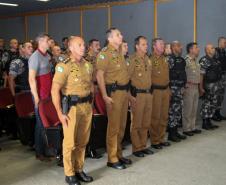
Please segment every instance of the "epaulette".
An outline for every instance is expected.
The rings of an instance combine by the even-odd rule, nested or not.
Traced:
[[[89,60],[86,58],[84,57],[82,58],[83,62],[88,63],[89,63]]]
[[[70,57],[69,57],[66,55],[61,55],[57,58],[57,62],[61,62],[65,64],[69,62],[70,61]]]
[[[107,47],[104,47],[104,49],[103,47],[101,51],[106,51],[107,49]]]

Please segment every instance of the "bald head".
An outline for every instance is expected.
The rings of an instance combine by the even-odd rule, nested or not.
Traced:
[[[215,54],[215,49],[213,45],[211,44],[207,44],[205,47],[205,51],[206,55],[207,55],[212,58]]]
[[[72,57],[77,59],[79,60],[84,56],[85,50],[85,43],[83,39],[84,38],[82,38],[78,36],[71,36],[68,42],[68,46],[71,53]]]
[[[181,43],[178,41],[173,41],[171,44],[171,49],[173,54],[175,55],[179,55],[179,57],[182,53],[182,48],[183,48]]]
[[[10,42],[10,48],[14,50],[17,50],[18,48],[18,40],[16,39],[11,39]]]

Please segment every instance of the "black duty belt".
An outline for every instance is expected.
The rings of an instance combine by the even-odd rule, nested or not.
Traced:
[[[130,88],[135,88],[136,93],[152,93],[152,88],[146,89],[139,89],[135,87],[130,86],[132,87]]]
[[[112,83],[114,84],[108,84],[107,83],[106,88],[111,88],[113,92],[114,91],[119,90],[124,90],[128,91],[130,87],[130,83],[124,85],[120,85],[116,83]]]
[[[130,90],[131,95],[134,97],[136,97],[138,93],[152,94],[153,90],[152,87],[148,89],[139,89],[131,85]]]
[[[87,95],[89,96],[84,97],[80,97],[76,95],[71,95],[67,96],[69,97],[69,105],[72,106],[79,104],[86,103],[86,102],[90,102],[91,103],[93,98],[92,95],[92,94]]]
[[[112,84],[106,84],[106,91],[108,96],[110,97],[112,92],[114,92],[118,90],[121,90],[124,91],[122,90],[129,91],[130,87],[130,82],[127,83],[129,84],[123,85],[116,84],[118,83],[116,82]]]
[[[136,93],[152,93],[152,89],[151,88],[149,89],[136,89]]]
[[[155,90],[155,89],[162,90],[166,90],[169,86],[169,84],[162,86],[163,85],[158,85],[152,84],[152,89]]]

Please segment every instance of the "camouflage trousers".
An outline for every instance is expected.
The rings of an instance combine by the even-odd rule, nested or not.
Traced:
[[[168,124],[169,128],[173,128],[177,126],[178,126],[179,122],[181,121],[182,115],[183,98],[182,91],[182,87],[175,86],[171,86],[171,96],[169,110],[169,117]]]
[[[217,109],[221,109],[222,108],[222,104],[224,99],[225,90],[226,82],[226,73],[222,74],[222,77],[219,83],[219,88],[217,102],[218,102],[217,105]]]
[[[205,84],[205,93],[202,98],[202,102],[201,107],[200,114],[202,118],[203,119],[212,118],[216,111],[218,106],[218,98],[219,92],[220,82],[215,82],[217,83],[213,83]]]

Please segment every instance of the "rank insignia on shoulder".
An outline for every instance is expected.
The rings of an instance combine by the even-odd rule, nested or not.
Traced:
[[[88,73],[91,73],[92,68],[90,64],[87,62],[85,65],[86,69]]]
[[[68,56],[65,55],[60,55],[57,59],[58,62],[61,62],[66,64],[66,62],[67,64],[70,59]]]
[[[105,59],[105,56],[102,54],[101,55],[100,53],[99,58],[103,60]]]
[[[60,66],[57,67],[57,72],[58,72],[62,73],[64,70],[64,68]]]
[[[107,47],[104,47],[104,49],[103,47],[101,51],[106,51],[107,49]]]

